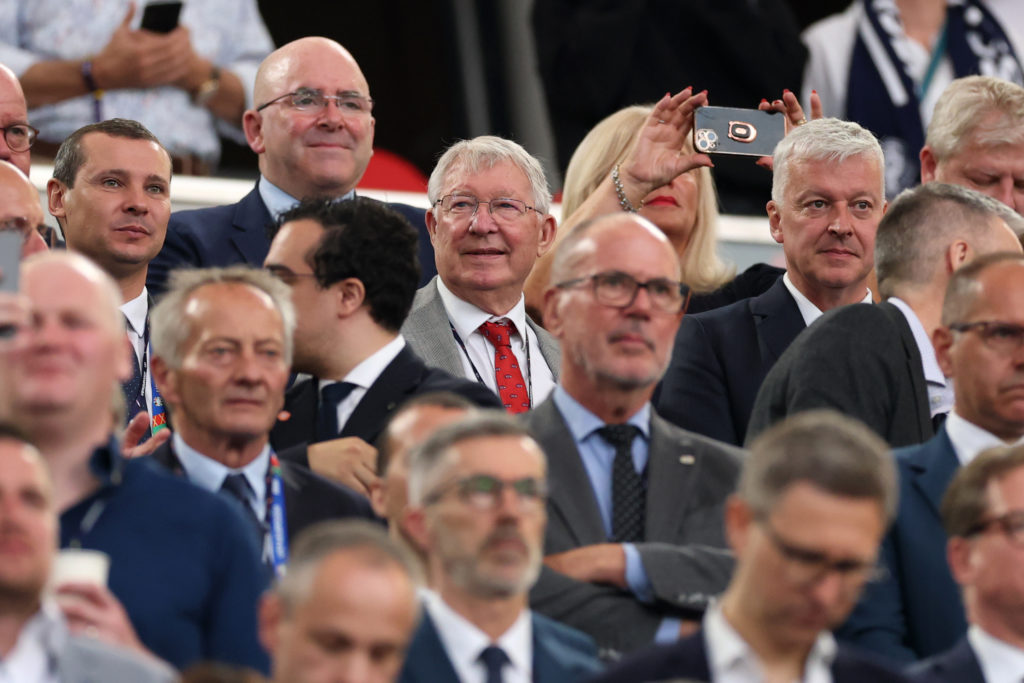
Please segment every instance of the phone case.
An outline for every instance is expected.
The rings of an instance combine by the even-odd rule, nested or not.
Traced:
[[[750,109],[705,106],[697,109],[695,116],[694,137],[694,147],[699,152],[711,154],[722,154],[756,156],[771,156],[776,145],[785,135],[784,114]]]

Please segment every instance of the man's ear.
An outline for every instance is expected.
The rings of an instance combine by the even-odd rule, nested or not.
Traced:
[[[387,519],[386,492],[387,485],[385,479],[379,478],[369,484],[370,494],[369,498],[375,514],[382,519]]]
[[[537,257],[543,256],[552,246],[555,242],[555,238],[557,233],[557,223],[554,217],[547,213],[541,222],[538,242]]]
[[[279,635],[278,631],[281,621],[284,617],[284,607],[279,596],[272,592],[267,592],[261,599],[258,612],[258,634],[261,643],[272,658],[279,644]]]
[[[950,275],[968,262],[973,259],[973,253],[969,244],[963,240],[955,240],[948,248],[946,254],[946,273]]]
[[[724,520],[726,537],[730,547],[736,556],[741,557],[748,542],[750,528],[754,521],[753,512],[747,503],[736,494],[732,494],[726,501]]]
[[[766,211],[769,219],[770,233],[772,237],[777,243],[782,244],[784,240],[783,232],[781,226],[781,216],[778,205],[773,199],[766,203]]]
[[[50,214],[59,220],[66,216],[65,203],[67,188],[62,181],[52,178],[48,180],[46,188],[48,207]],[[65,224],[61,223],[62,227]]]
[[[945,377],[949,378],[953,377],[953,367],[951,357],[951,349],[954,338],[954,333],[946,327],[940,326],[933,331],[932,336],[932,342],[934,349],[937,362]]]
[[[334,291],[337,308],[339,317],[347,318],[353,314],[363,306],[366,301],[366,292],[364,284],[358,278],[347,278],[343,280],[335,283],[331,287]]]
[[[180,398],[177,389],[176,377],[171,369],[162,357],[153,355],[150,360],[151,371],[158,390],[165,403],[169,406],[180,405]]]
[[[254,110],[246,110],[243,115],[242,124],[243,130],[248,144],[253,151],[257,154],[262,154],[266,151],[266,147],[262,132],[262,115]]]
[[[947,562],[954,580],[962,587],[969,585],[973,582],[975,570],[973,558],[973,543],[971,539],[960,537],[951,537],[947,543]]]
[[[921,170],[921,184],[936,180],[936,175],[938,162],[933,152],[927,144],[921,150],[919,155]]]
[[[405,532],[416,544],[422,551],[427,552],[431,546],[425,511],[425,508],[410,505],[405,508],[402,518],[402,528]]]
[[[557,339],[561,339],[561,331],[563,324],[560,316],[559,303],[561,291],[558,287],[550,287],[544,292],[543,299],[542,317],[546,331]]]
[[[437,224],[437,220],[433,208],[428,208],[425,212],[425,223],[432,245],[436,246],[436,239],[435,239]]]

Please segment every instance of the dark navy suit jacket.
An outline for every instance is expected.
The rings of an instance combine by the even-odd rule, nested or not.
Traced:
[[[706,652],[704,631],[702,629],[693,635],[669,645],[654,646],[633,654],[593,679],[593,683],[638,683],[650,681],[664,681],[677,678],[692,681],[711,682],[711,674]],[[833,683],[900,683],[908,680],[904,676],[863,655],[852,649],[840,646],[831,667]]]
[[[747,426],[757,393],[767,373],[797,335],[806,327],[795,301],[780,277],[773,286],[761,295],[710,311],[684,317],[676,337],[670,364],[662,380],[657,409],[662,417],[687,430],[739,446],[744,443]]]
[[[939,511],[942,497],[960,465],[944,426],[932,439],[918,446],[897,450],[895,456],[899,474],[899,509],[896,519],[883,541],[880,553],[880,562],[888,572],[881,581],[869,583],[847,622],[836,634],[840,638],[904,663],[946,652],[966,633],[967,626],[959,589],[950,572],[946,557],[947,538],[941,522]]]
[[[922,662],[909,670],[909,678],[916,683],[985,683],[985,678],[974,650],[965,636],[949,651]]]
[[[536,683],[572,683],[585,680],[601,670],[594,642],[585,634],[533,612],[532,617],[533,665],[532,680]],[[408,649],[405,663],[398,679],[399,683],[461,683],[429,614],[425,611]]]
[[[375,442],[395,410],[405,401],[419,394],[437,391],[447,391],[461,395],[477,405],[487,408],[502,408],[501,400],[487,387],[474,381],[453,377],[444,371],[427,367],[407,345],[385,369],[364,395],[340,432],[339,437],[356,436],[371,444]],[[317,378],[302,380],[291,387],[286,394],[284,409],[290,413],[288,421],[278,421],[271,432],[271,443],[283,460],[290,460],[308,466],[306,444],[316,442],[316,425],[319,403]]]
[[[231,265],[241,263],[261,268],[271,244],[266,230],[273,220],[256,187],[235,204],[175,212],[171,215],[163,248],[149,266],[147,284],[150,293],[158,297],[165,289],[170,270],[185,267],[195,268]],[[421,285],[426,284],[436,273],[433,249],[425,226],[424,209],[394,203],[387,206],[404,215],[419,233],[419,258],[421,270]]]

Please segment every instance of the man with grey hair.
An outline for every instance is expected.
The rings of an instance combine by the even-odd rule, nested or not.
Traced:
[[[289,570],[263,599],[260,608],[260,636],[272,659],[272,682],[277,683],[325,683],[332,681],[387,683],[395,680],[418,619],[416,588],[419,572],[414,560],[377,525],[356,520],[317,523],[302,533],[296,541]]]
[[[969,76],[952,81],[937,102],[928,127],[925,144],[920,153],[922,182],[938,181],[969,187],[996,199],[1024,214],[1024,87],[992,76]]]
[[[552,337],[527,317],[522,287],[537,258],[552,246],[557,224],[548,211],[551,196],[540,163],[515,142],[490,135],[454,143],[441,157],[431,175],[427,189],[431,207],[426,214],[426,224],[433,244],[438,275],[418,291],[401,332],[412,349],[430,366],[479,382],[498,394],[509,413],[523,412],[547,398],[558,375],[558,348]]]
[[[705,614],[700,632],[673,644],[664,645],[620,663],[596,681],[646,681],[682,677],[700,681],[898,681],[906,680],[844,645],[838,645],[828,630],[844,620],[864,585],[874,573],[878,545],[897,505],[896,475],[886,445],[862,425],[832,411],[814,411],[785,420],[756,440],[744,465],[738,491],[729,499],[725,520],[726,534],[736,557],[736,570],[722,599]]]
[[[544,453],[521,425],[497,411],[489,411],[439,429],[411,455],[409,478],[410,507],[406,514],[406,529],[426,552],[432,590],[424,594],[424,616],[412,642],[400,680],[404,683],[457,683],[461,681],[536,681],[540,683],[568,683],[584,680],[599,669],[594,642],[581,633],[528,610],[526,596],[540,569],[545,522],[546,466]]]
[[[651,395],[666,366],[673,339],[685,309],[688,291],[680,279],[680,262],[668,239],[656,226],[635,214],[622,211],[576,225],[557,248],[545,297],[544,320],[562,347],[562,375],[550,398],[522,418],[550,458],[549,522],[545,542],[545,569],[531,595],[533,608],[592,635],[609,658],[651,643],[676,640],[726,586],[733,564],[720,526],[725,500],[734,488],[743,453],[736,449],[675,427],[658,416],[650,405]]]
[[[1021,218],[1000,202],[967,188],[933,182],[899,194],[879,224],[874,255],[882,304],[847,306],[827,313],[793,342],[765,378],[751,414],[747,441],[791,413],[827,406],[862,420],[894,447],[918,444],[931,438],[953,403],[953,392],[935,358],[930,334],[939,326],[943,297],[952,272],[980,255],[1000,251],[1021,252],[1021,245],[1012,228]]]
[[[174,423],[174,435],[151,455],[154,461],[205,489],[224,493],[240,504],[263,550],[263,562],[280,574],[288,561],[288,540],[315,521],[352,516],[372,518],[368,501],[347,489],[286,460],[279,460],[269,443],[269,433],[283,405],[285,388],[289,377],[295,316],[288,287],[268,273],[242,265],[227,268],[178,271],[171,279],[171,286],[151,315],[154,376]]]
[[[946,292],[940,325],[932,335],[938,366],[953,383],[955,397],[953,409],[935,436],[924,444],[895,452],[901,487],[899,513],[882,546],[881,563],[886,571],[883,579],[870,585],[839,636],[899,661],[909,662],[945,651],[962,638],[968,627],[959,591],[946,560],[947,539],[939,513],[944,492],[958,470],[987,448],[1024,442],[1024,407],[1019,394],[1024,375],[1024,257],[1019,252],[984,255],[954,273]]]
[[[764,294],[721,308],[687,317],[682,321],[657,403],[659,414],[683,428],[735,445],[743,445],[753,404],[764,377],[796,336],[826,311],[852,303],[871,303],[868,281],[873,265],[875,232],[886,208],[882,149],[872,134],[857,124],[830,118],[815,120],[795,128],[775,148],[772,200],[766,205],[772,238],[783,246],[787,272]]]

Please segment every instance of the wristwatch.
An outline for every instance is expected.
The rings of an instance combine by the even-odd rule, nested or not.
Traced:
[[[208,78],[200,84],[193,97],[193,102],[199,106],[205,106],[208,101],[214,96],[219,89],[220,85],[220,70],[218,66],[213,65]]]

